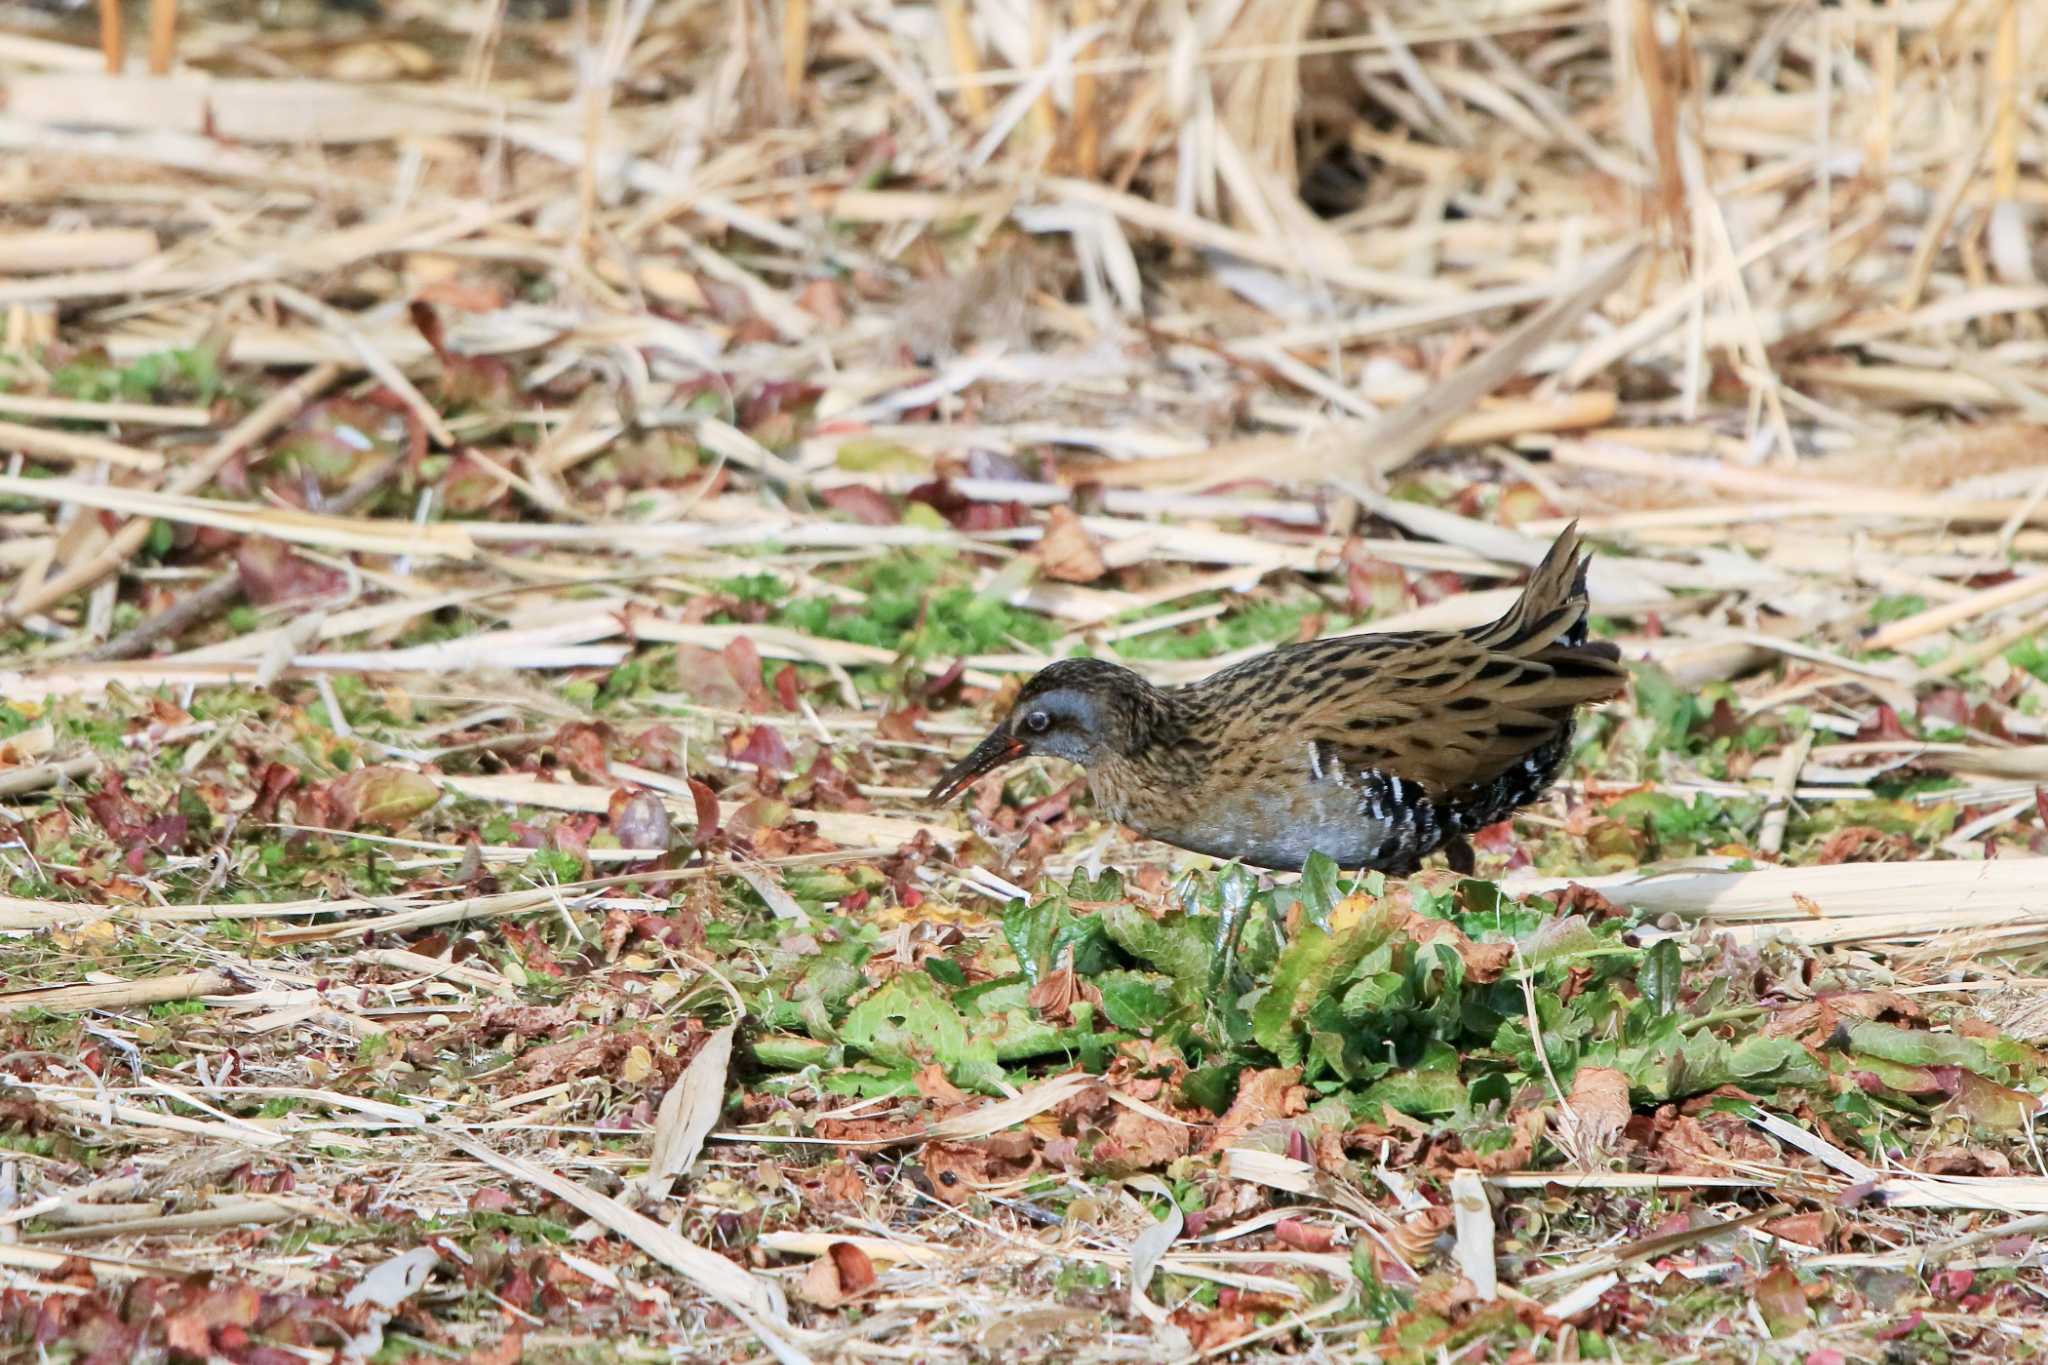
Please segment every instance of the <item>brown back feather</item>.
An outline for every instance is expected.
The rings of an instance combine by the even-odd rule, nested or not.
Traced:
[[[1421,784],[1435,796],[1491,780],[1558,736],[1579,706],[1610,699],[1624,690],[1628,678],[1612,642],[1585,640],[1585,570],[1574,525],[1560,535],[1515,603],[1495,622],[1464,632],[1341,637],[1277,650],[1198,683],[1183,694],[1216,728],[1223,752],[1257,753],[1285,766],[1300,763],[1311,741],[1330,746],[1349,773],[1374,769]]]

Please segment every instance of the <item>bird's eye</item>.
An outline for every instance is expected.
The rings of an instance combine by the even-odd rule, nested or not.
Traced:
[[[1033,733],[1043,733],[1049,729],[1051,722],[1050,716],[1045,711],[1034,711],[1027,714],[1024,719],[1025,727]]]

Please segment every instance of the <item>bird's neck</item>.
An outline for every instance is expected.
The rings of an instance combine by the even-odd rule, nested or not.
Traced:
[[[1126,699],[1117,741],[1105,747],[1088,766],[1088,785],[1099,809],[1110,818],[1143,831],[1155,824],[1153,807],[1163,800],[1170,802],[1203,778],[1207,749],[1185,742],[1201,727],[1201,719],[1183,691],[1162,689],[1140,680]]]

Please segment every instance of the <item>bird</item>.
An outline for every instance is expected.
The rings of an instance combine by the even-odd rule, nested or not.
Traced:
[[[1468,630],[1357,634],[1284,645],[1184,686],[1162,687],[1111,661],[1081,657],[1056,660],[1026,680],[1000,724],[931,788],[928,801],[947,803],[988,772],[1031,755],[1080,764],[1098,810],[1139,834],[1186,850],[1271,870],[1298,870],[1317,852],[1344,869],[1407,877],[1439,849],[1453,870],[1470,876],[1475,862],[1469,836],[1535,800],[1553,784],[1568,756],[1578,709],[1620,696],[1629,679],[1614,642],[1588,639],[1586,569],[1575,521],[1554,542],[1511,607],[1495,621]]]

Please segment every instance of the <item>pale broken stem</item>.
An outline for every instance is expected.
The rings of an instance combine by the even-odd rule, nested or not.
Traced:
[[[188,1000],[203,996],[227,993],[233,989],[233,980],[223,973],[209,970],[133,981],[80,984],[27,990],[0,996],[0,1014],[32,1010],[56,1012],[84,1012]]]
[[[1815,741],[1815,731],[1809,728],[1800,733],[1782,756],[1769,798],[1770,803],[1758,836],[1758,851],[1774,855],[1779,853],[1782,849],[1798,779]]]

